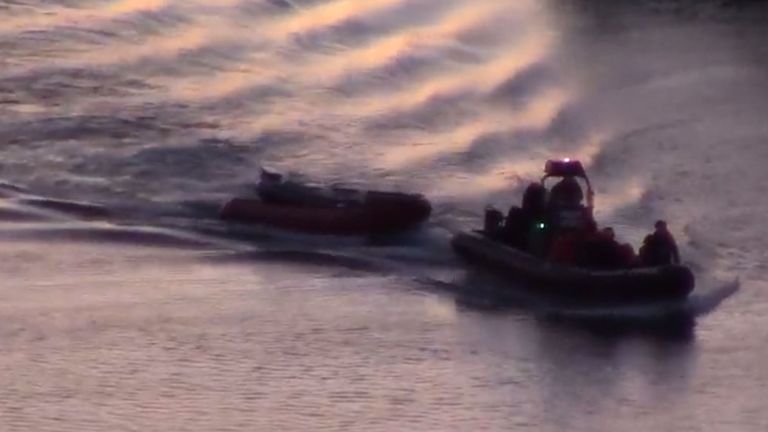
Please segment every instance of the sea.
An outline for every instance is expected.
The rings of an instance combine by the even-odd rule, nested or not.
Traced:
[[[597,431],[756,432],[768,430],[768,223],[768,6],[755,0],[2,0],[0,12],[0,432],[164,431]],[[532,296],[507,295],[510,282],[463,263],[449,248],[452,234],[480,226],[487,205],[504,210],[518,203],[525,185],[542,177],[545,160],[569,157],[583,162],[595,188],[597,221],[637,247],[657,219],[666,219],[698,283],[685,304],[590,308],[563,305]],[[304,235],[218,221],[217,211],[230,197],[251,194],[263,166],[309,182],[425,194],[433,204],[432,218],[416,231],[377,240]]]

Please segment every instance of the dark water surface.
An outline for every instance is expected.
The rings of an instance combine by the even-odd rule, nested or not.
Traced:
[[[0,430],[17,431],[487,430],[574,431],[765,431],[768,427],[764,398],[768,389],[768,297],[766,293],[768,156],[768,16],[760,2],[717,1],[497,0],[47,0],[0,2],[0,164],[0,272]],[[486,202],[506,207],[530,178],[539,176],[545,158],[570,156],[584,161],[597,187],[598,218],[636,244],[659,216],[668,220],[701,284],[683,312],[694,321],[680,328],[661,309],[569,310],[531,302],[501,308],[496,300],[465,293],[500,282],[466,272],[446,247],[451,230],[475,225]],[[423,192],[435,202],[433,223],[401,244],[371,247],[356,241],[299,238],[224,226],[213,219],[215,209],[228,197],[247,188],[262,163],[319,180]]]

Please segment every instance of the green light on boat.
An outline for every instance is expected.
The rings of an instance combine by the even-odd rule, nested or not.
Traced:
[[[538,229],[544,229],[546,227],[545,223],[539,223],[536,225]]]

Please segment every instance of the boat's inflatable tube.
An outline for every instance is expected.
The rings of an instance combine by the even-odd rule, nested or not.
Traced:
[[[518,288],[526,288],[568,301],[597,304],[608,303],[630,303],[676,301],[685,299],[693,290],[695,283],[693,274],[687,267],[679,265],[609,271],[597,271],[554,264],[488,238],[480,232],[460,232],[452,240],[452,245],[458,254],[473,262],[503,273],[521,284]]]
[[[318,196],[310,196],[306,201],[272,200],[268,201],[261,198],[235,198],[226,203],[220,211],[220,217],[225,220],[273,226],[277,228],[315,234],[340,235],[371,235],[386,234],[403,231],[413,228],[428,218],[431,212],[431,205],[422,195],[372,191],[358,191],[353,199],[335,199]]]

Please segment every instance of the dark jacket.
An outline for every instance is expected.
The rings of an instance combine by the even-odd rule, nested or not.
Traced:
[[[667,230],[657,230],[652,234],[646,236],[644,243],[640,250],[640,259],[643,265],[648,266],[660,266],[680,263],[679,251],[676,243],[671,233]]]
[[[502,232],[505,243],[522,250],[527,249],[529,229],[533,223],[533,215],[531,211],[517,207],[512,207],[507,216]]]

